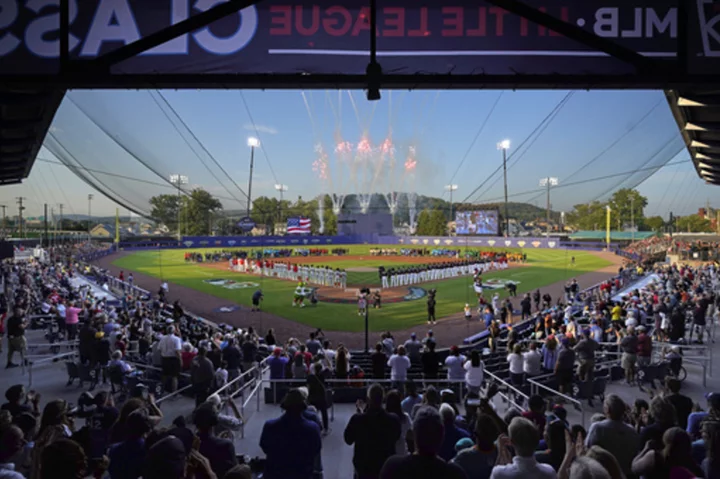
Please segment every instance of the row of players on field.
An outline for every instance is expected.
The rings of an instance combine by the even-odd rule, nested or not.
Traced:
[[[229,261],[229,266],[232,271],[261,275],[325,286],[344,288],[347,286],[347,271],[339,269],[333,269],[327,266],[319,266],[291,263],[287,263],[264,260],[250,260],[239,258],[234,258]]]
[[[431,281],[449,279],[457,277],[473,275],[475,277],[484,272],[506,269],[508,267],[507,258],[499,256],[489,260],[465,260],[457,262],[443,263],[436,263],[404,268],[392,268],[386,269],[381,265],[378,270],[383,288],[388,288],[411,285]]]

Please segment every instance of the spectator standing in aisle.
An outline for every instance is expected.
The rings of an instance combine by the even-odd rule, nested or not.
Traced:
[[[384,393],[383,387],[378,384],[373,384],[368,389],[367,397],[368,401],[367,407],[363,401],[357,401],[357,411],[350,419],[344,433],[345,444],[354,446],[353,464],[355,469],[355,479],[377,479],[386,460],[395,453],[395,446],[401,435],[401,427],[399,419],[393,414],[387,412],[382,408]]]
[[[479,394],[484,381],[484,365],[481,360],[479,351],[475,350],[471,350],[470,359],[464,363],[465,375],[465,379],[468,390],[471,393]]]
[[[315,466],[316,457],[321,453],[322,444],[320,425],[304,416],[307,406],[303,393],[297,389],[288,391],[280,407],[285,411],[279,418],[266,421],[260,437],[260,445],[267,458],[263,479],[312,479]]]
[[[207,351],[204,347],[200,347],[197,356],[192,360],[191,367],[191,380],[195,397],[196,408],[205,402],[210,393],[215,375],[213,364],[207,357]]]
[[[396,354],[392,355],[386,364],[391,368],[391,373],[392,387],[398,390],[402,395],[404,392],[404,385],[407,380],[407,371],[410,369],[411,365],[410,361],[406,355],[406,352],[404,346],[399,346]]]
[[[323,435],[327,435],[330,429],[329,425],[328,410],[327,391],[323,375],[323,368],[321,363],[313,363],[310,373],[307,378],[308,400],[309,404],[317,409],[322,418]]]
[[[638,334],[637,339],[638,343],[637,356],[637,363],[639,367],[645,367],[651,365],[652,349],[652,338],[646,332],[646,327],[641,325],[637,328]]]
[[[413,435],[416,449],[416,453],[411,455],[398,455],[390,457],[385,463],[380,474],[380,479],[428,479],[432,478],[453,479],[469,479],[463,469],[454,464],[448,464],[438,456],[443,443],[444,429],[440,415],[436,409],[429,407],[422,407],[418,411],[413,422]]]
[[[435,350],[435,341],[430,342],[426,342],[425,349],[421,356],[421,360],[423,372],[423,376],[425,380],[433,380],[438,379],[438,375],[440,364],[440,359]]]
[[[526,378],[532,378],[541,374],[542,374],[542,354],[537,349],[537,343],[533,342],[529,346],[529,350],[523,354],[523,371]]]
[[[622,352],[621,361],[621,366],[624,371],[626,384],[630,384],[634,383],[635,379],[638,345],[638,340],[633,327],[628,327],[624,338],[617,329],[615,333],[618,339],[618,343]]]
[[[7,326],[8,348],[6,369],[16,367],[19,365],[12,362],[15,352],[19,352],[21,361],[24,362],[27,348],[27,343],[25,335],[25,329],[27,325],[25,319],[25,314],[23,309],[18,307],[14,309],[14,314],[7,321]]]
[[[388,358],[383,351],[383,347],[381,343],[377,343],[375,349],[371,356],[372,370],[372,375],[373,379],[381,380],[385,380],[385,370],[387,366]]]
[[[413,365],[419,365],[420,363],[421,352],[423,348],[422,342],[417,339],[417,335],[413,332],[408,340],[404,344],[408,357]]]
[[[242,365],[243,355],[239,348],[237,347],[235,338],[229,338],[227,345],[222,351],[222,360],[227,362],[228,382],[232,381],[240,375]]]
[[[175,335],[175,330],[174,326],[167,326],[166,335],[162,337],[158,344],[162,358],[162,370],[165,392],[172,393],[177,389],[178,377],[181,370],[181,354],[182,342],[180,338]]]

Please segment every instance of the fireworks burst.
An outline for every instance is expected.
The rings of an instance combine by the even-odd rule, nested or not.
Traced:
[[[313,171],[315,171],[320,179],[325,180],[329,179],[328,162],[328,156],[324,151],[321,145],[316,145],[315,150],[316,154],[318,155],[312,166]]]
[[[416,152],[414,147],[409,147],[409,153],[404,165],[407,172],[413,172],[417,164],[417,160],[415,160],[415,156]]]

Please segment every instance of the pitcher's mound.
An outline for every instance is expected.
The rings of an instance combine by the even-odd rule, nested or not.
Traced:
[[[383,304],[417,300],[423,298],[427,295],[427,291],[423,288],[414,286],[408,287],[399,287],[395,288],[381,289],[381,300]],[[341,303],[348,304],[356,304],[358,299],[359,292],[359,288],[346,288],[345,290],[338,288],[318,288],[317,293],[318,299],[323,302]],[[369,299],[370,306],[372,304],[372,295]],[[373,293],[378,288],[370,288]]]

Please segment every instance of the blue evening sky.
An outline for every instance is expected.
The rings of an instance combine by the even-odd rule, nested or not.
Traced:
[[[258,136],[262,145],[256,152],[252,197],[275,194],[274,183],[288,185],[287,199],[310,198],[325,192],[360,193],[398,191],[440,196],[449,182],[459,186],[452,199],[482,202],[502,201],[502,174],[491,176],[503,162],[497,142],[510,139],[508,185],[511,200],[545,205],[545,197],[537,182],[544,176],[557,177],[560,185],[552,194],[553,209],[569,211],[574,204],[605,198],[616,188],[637,186],[650,202],[645,214],[693,213],[717,192],[697,177],[661,91],[577,92],[558,91],[449,91],[383,92],[382,102],[367,102],[362,91],[301,91],[167,91],[162,94],[196,138],[243,191],[247,190],[249,158],[248,136]],[[54,145],[48,143],[53,152],[93,170],[119,197],[148,212],[148,199],[155,194],[172,192],[165,179],[172,173],[188,175],[190,186],[201,186],[222,198],[225,209],[244,209],[244,194],[216,167],[156,94],[146,91],[79,91],[70,93],[53,123]],[[60,159],[43,148],[38,161],[25,184],[0,189],[0,203],[14,205],[8,210],[15,215],[14,196],[29,197],[27,215],[41,215],[42,205],[64,203],[66,213],[85,214],[88,194],[94,194],[93,214],[114,214],[116,204],[56,163]],[[375,152],[363,157],[333,153],[338,141],[356,146],[366,135]],[[318,145],[327,153],[328,179],[320,179],[312,164],[318,159]],[[396,165],[391,167],[391,156],[378,153],[381,143],[390,136]],[[402,168],[409,155],[418,163],[411,175]],[[138,179],[145,182],[102,176],[103,171]],[[541,122],[561,105],[550,122]],[[486,118],[487,123],[470,147]]]

